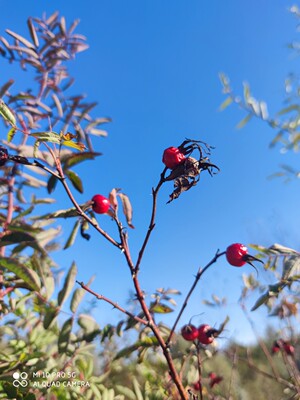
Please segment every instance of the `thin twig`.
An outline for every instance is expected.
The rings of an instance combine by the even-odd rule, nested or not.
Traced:
[[[91,289],[86,285],[82,282],[80,282],[76,280],[76,281],[83,289],[91,294],[99,300],[102,300],[112,305],[112,306],[128,316],[129,317],[135,320],[140,323],[145,324],[143,325],[148,325],[148,321],[137,316],[131,313],[127,310],[120,306],[115,302],[108,298],[102,295],[97,293]]]
[[[135,274],[137,274],[139,270],[142,259],[145,249],[147,245],[152,232],[155,226],[155,220],[157,204],[157,196],[160,189],[162,185],[165,181],[165,174],[167,170],[167,168],[165,168],[161,175],[160,180],[157,185],[155,189],[153,187],[152,192],[152,211],[149,226],[143,243],[139,252],[139,253],[135,268]]]
[[[218,253],[220,252],[218,251],[217,251],[214,257],[203,269],[199,268],[197,275],[195,276],[195,280],[185,299],[183,304],[175,321],[171,330],[168,338],[166,342],[168,346],[169,345],[171,341],[176,328],[183,313],[193,292],[197,285],[200,279],[204,273],[210,266],[216,262],[219,257],[225,254],[225,252]]]

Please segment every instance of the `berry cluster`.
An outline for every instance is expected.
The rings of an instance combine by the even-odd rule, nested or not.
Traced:
[[[181,330],[181,334],[184,339],[188,341],[197,341],[200,343],[204,345],[211,344],[214,340],[217,335],[218,331],[207,324],[203,324],[198,327],[198,328],[191,324],[188,324],[183,326]]]

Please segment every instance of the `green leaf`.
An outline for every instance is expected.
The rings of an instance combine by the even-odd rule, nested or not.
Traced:
[[[55,143],[60,144],[61,141],[60,136],[58,133],[50,131],[47,131],[43,132],[35,132],[30,134],[29,136],[35,137],[37,140],[42,141],[47,141]]]
[[[40,281],[38,275],[33,270],[26,267],[26,266],[11,258],[0,257],[0,265],[5,268],[9,271],[14,273],[14,274],[25,282],[32,290],[39,291],[40,289]]]
[[[73,245],[75,240],[81,223],[80,220],[77,220],[75,224],[67,241],[64,247],[65,250]]]
[[[0,247],[18,243],[25,242],[31,242],[35,241],[35,238],[31,235],[25,232],[19,231],[21,232],[13,232],[2,236],[0,243]]]
[[[60,331],[58,339],[58,349],[59,353],[65,353],[67,350],[69,342],[73,324],[73,318],[71,317],[65,321]]]
[[[73,207],[68,209],[62,210],[58,210],[52,213],[47,214],[43,216],[44,219],[61,218],[67,218],[74,217],[78,217],[78,212],[75,207]],[[85,211],[90,208],[90,204],[88,203],[87,203],[80,205],[80,208],[84,211]]]
[[[96,152],[86,152],[82,153],[74,153],[62,159],[62,161],[64,165],[64,169],[67,168],[71,167],[79,163],[87,160],[91,160],[95,159],[95,157],[102,155],[102,153]]]
[[[7,91],[14,82],[14,80],[10,79],[8,82],[3,85],[0,89],[0,98],[1,98],[5,95]]]
[[[300,255],[293,255],[289,257],[288,257],[284,260],[283,267],[282,278],[283,280],[292,278],[292,277],[300,275]]]
[[[73,185],[75,189],[81,193],[83,193],[83,185],[81,180],[79,176],[75,172],[70,170],[66,170],[65,173],[68,177]]]
[[[49,194],[50,194],[54,191],[57,184],[58,180],[54,175],[51,175],[47,183],[47,190]]]
[[[136,394],[136,399],[139,400],[144,400],[142,392],[140,388],[140,387],[139,383],[135,377],[133,377],[132,381],[135,394]]]
[[[153,305],[155,306],[150,306],[150,309],[152,313],[156,313],[163,314],[173,312],[174,310],[168,306],[164,304],[158,303],[160,304]]]
[[[251,114],[249,114],[237,124],[236,128],[239,129],[243,128],[251,119],[253,115]]]
[[[248,83],[244,82],[243,84],[244,92],[244,98],[247,103],[248,101],[251,96],[250,91],[250,87]]]
[[[77,273],[77,268],[75,263],[73,262],[71,267],[69,270],[64,282],[63,288],[61,290],[58,295],[58,305],[61,306],[62,306],[63,302],[66,300],[69,295],[71,291],[74,286],[75,281]]]
[[[94,330],[99,327],[94,318],[91,316],[87,314],[83,314],[83,313],[79,315],[78,319],[78,323],[81,328],[88,332],[90,332]]]
[[[121,394],[125,395],[125,398],[129,400],[136,400],[136,396],[134,392],[130,389],[128,387],[117,384],[116,385],[116,390]]]
[[[280,110],[277,114],[279,116],[289,113],[292,111],[297,111],[299,114],[300,110],[300,106],[297,104],[293,104]]]
[[[0,114],[4,119],[5,120],[11,124],[11,125],[15,126],[16,124],[16,120],[14,115],[7,105],[6,105],[2,99],[0,99]]]
[[[85,290],[81,288],[77,288],[74,292],[71,300],[70,307],[71,311],[74,313],[76,312],[78,307],[82,300],[85,294]]]
[[[225,110],[233,101],[232,97],[230,95],[229,98],[228,96],[222,104],[221,104],[219,108],[220,110],[221,111]]]
[[[270,298],[268,291],[267,293],[266,293],[259,297],[255,304],[254,305],[251,309],[251,311],[255,311],[257,309],[262,305],[267,303]]]
[[[44,329],[48,329],[52,323],[53,323],[57,316],[59,312],[59,309],[48,309],[46,313],[43,321],[43,325]]]

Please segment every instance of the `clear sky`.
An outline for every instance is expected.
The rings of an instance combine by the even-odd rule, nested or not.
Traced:
[[[299,60],[292,57],[286,45],[297,37],[295,18],[287,10],[294,2],[277,0],[237,0],[219,1],[139,0],[32,1],[16,0],[1,2],[0,35],[8,28],[21,34],[27,34],[26,19],[31,16],[49,15],[57,10],[71,23],[76,17],[81,20],[76,32],[87,35],[90,50],[79,54],[69,71],[77,80],[72,90],[75,94],[85,92],[90,100],[99,102],[95,115],[112,117],[113,122],[107,126],[108,138],[94,140],[95,149],[104,153],[97,161],[77,169],[85,182],[85,194],[77,196],[79,203],[89,199],[96,193],[107,195],[112,187],[121,187],[133,203],[135,230],[128,232],[134,260],[147,230],[150,213],[152,186],[156,185],[163,167],[161,158],[164,148],[178,145],[187,137],[203,140],[216,147],[210,159],[222,169],[214,178],[204,174],[198,186],[169,205],[165,204],[171,191],[171,184],[163,188],[158,203],[157,224],[142,265],[141,278],[142,288],[149,293],[159,287],[176,288],[186,293],[199,266],[204,266],[214,255],[217,249],[224,250],[232,242],[257,243],[268,246],[276,242],[299,249],[299,181],[284,184],[282,180],[267,180],[268,176],[278,170],[280,163],[296,163],[296,156],[290,153],[282,155],[277,148],[270,150],[268,145],[275,132],[259,121],[252,121],[242,131],[234,128],[245,114],[233,106],[222,113],[218,109],[224,98],[218,75],[221,71],[228,74],[237,93],[242,93],[242,81],[248,81],[256,98],[267,101],[271,115],[282,107],[284,96],[284,77],[299,67]],[[225,337],[246,341],[254,337],[237,304],[242,284],[241,273],[252,271],[250,267],[243,270],[228,266],[224,258],[204,275],[184,314],[182,325],[196,314],[205,313],[195,319],[195,323],[206,322],[217,326],[228,314],[231,318]],[[90,275],[97,274],[93,289],[125,305],[131,286],[130,276],[122,256],[93,231],[89,243],[78,237],[74,247],[54,256],[62,267],[69,267],[75,258],[79,271],[78,280],[87,280]],[[1,59],[0,86],[12,77],[17,78],[17,88],[27,89],[26,73],[11,68],[5,59]],[[120,314],[104,303],[99,303],[95,315],[101,325],[117,319]],[[213,310],[202,305],[202,300],[210,298],[211,294],[227,298],[228,306],[224,309]],[[58,189],[58,208],[70,208],[70,200]],[[258,311],[252,315],[260,327],[265,325],[265,313]],[[109,231],[114,229],[108,217],[99,216],[102,225]],[[63,245],[71,227],[66,223],[65,234],[60,239]],[[260,278],[270,284],[269,277],[261,271]],[[165,320],[170,324],[175,316],[170,315]]]

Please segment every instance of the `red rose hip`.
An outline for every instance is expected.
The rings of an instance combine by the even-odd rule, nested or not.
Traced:
[[[202,324],[204,325],[200,325],[198,329],[198,341],[203,344],[211,344],[214,340],[215,339],[214,334],[217,331],[211,327],[211,326],[207,324]]]
[[[105,197],[99,194],[97,194],[93,196],[92,201],[92,208],[94,212],[100,214],[106,214],[110,207],[110,203],[108,199]]]
[[[174,169],[179,165],[186,159],[185,156],[178,148],[174,147],[170,147],[166,149],[165,148],[163,155],[162,160],[166,167],[170,169]]]
[[[247,260],[248,250],[246,246],[242,244],[239,243],[235,243],[227,247],[226,254],[227,261],[233,266],[240,267],[246,264]]]
[[[181,330],[181,334],[184,339],[188,341],[194,341],[198,336],[198,330],[194,325],[190,324],[186,325],[184,325]]]

